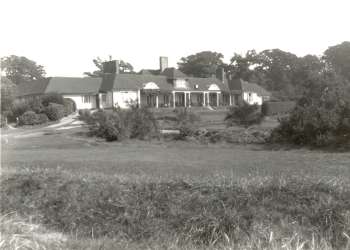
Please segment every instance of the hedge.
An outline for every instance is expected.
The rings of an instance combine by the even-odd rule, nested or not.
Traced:
[[[50,120],[55,121],[59,120],[65,116],[65,109],[63,105],[54,103],[50,103],[45,109],[45,113]]]
[[[281,101],[279,102],[264,102],[262,106],[262,113],[266,116],[276,115],[281,114],[285,114],[290,112],[295,108],[296,104],[295,102],[291,101]]]

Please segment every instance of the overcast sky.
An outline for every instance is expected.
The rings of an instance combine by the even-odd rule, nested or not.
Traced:
[[[328,47],[350,39],[350,0],[344,0],[226,0],[202,1],[190,0],[149,0],[145,1],[127,0],[91,0],[0,0],[0,20],[1,27],[0,56],[15,55],[24,56],[44,66],[48,76],[82,76],[82,72],[95,70],[91,60],[98,56],[106,60],[110,54],[115,59],[122,59],[128,61],[138,70],[145,68],[158,68],[159,56],[168,56],[170,66],[175,66],[181,57],[205,50],[209,50],[223,53],[227,63],[234,53],[244,53],[250,49],[260,50],[278,48],[301,56],[308,54],[321,55]]]

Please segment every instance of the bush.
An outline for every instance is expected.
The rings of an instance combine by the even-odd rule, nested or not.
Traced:
[[[97,136],[105,139],[108,141],[123,140],[126,136],[127,132],[124,121],[120,114],[121,113],[116,112],[108,113],[104,111],[97,111],[90,116],[86,121],[89,125],[90,135]]]
[[[285,114],[290,112],[295,108],[296,104],[295,102],[291,101],[287,101],[281,102],[265,102],[262,104],[261,111],[265,116],[278,115]]]
[[[41,99],[42,105],[47,106],[51,103],[54,103],[64,105],[64,99],[61,94],[55,93],[52,93],[48,94],[41,96]]]
[[[45,113],[39,113],[41,114],[37,114],[37,118],[38,124],[43,124],[49,122],[49,119]]]
[[[179,135],[175,138],[181,140],[188,138],[187,137],[195,136],[194,135],[195,133],[197,128],[196,123],[201,120],[200,119],[200,118],[201,117],[185,108],[181,109],[176,109],[175,111],[177,127],[179,130]]]
[[[283,142],[292,143],[298,145],[325,146],[346,146],[350,144],[350,103],[348,97],[342,97],[341,93],[346,91],[337,88],[333,89],[330,87],[324,89],[317,98],[312,98],[307,95],[303,96],[298,102],[296,107],[289,116],[284,117],[279,120],[280,124],[273,132],[271,136],[271,142]]]
[[[28,111],[23,114],[23,115],[19,117],[18,121],[19,125],[34,125],[47,123],[49,120],[46,114],[42,113],[38,114],[32,111]]]
[[[82,109],[78,111],[79,117],[79,119],[87,123],[88,125],[91,118],[91,111],[88,109]]]
[[[30,110],[30,108],[27,102],[26,101],[18,100],[16,102],[15,100],[12,106],[12,116],[15,118],[20,116],[25,113],[25,112]]]
[[[0,114],[0,127],[2,128],[7,126],[7,115],[5,114]]]
[[[33,97],[33,98],[26,100],[27,105],[29,106],[29,110],[33,111],[38,114],[44,112],[45,108],[43,104],[42,103],[41,97]]]
[[[145,108],[138,108],[134,107],[128,110],[116,109],[112,112],[99,111],[94,113],[91,115],[84,111],[80,111],[81,115],[80,117],[89,125],[90,133],[92,135],[104,138],[108,141],[121,140],[127,138],[134,138],[143,140],[158,136],[159,133],[157,121],[154,116],[152,112]]]
[[[33,111],[26,111],[25,113],[20,116],[19,117],[18,121],[19,125],[33,125],[37,124],[38,117],[36,113]]]
[[[263,115],[260,111],[260,107],[258,105],[254,104],[255,105],[250,105],[244,102],[241,106],[237,106],[231,107],[226,115],[225,119],[227,126],[239,125],[243,126],[248,127],[255,124],[259,124],[261,123],[263,119]]]
[[[125,119],[125,125],[128,129],[129,137],[143,140],[145,139],[149,139],[153,137],[158,136],[159,129],[158,128],[158,123],[153,113],[148,109],[143,107],[139,108],[133,106],[130,110],[126,110],[124,115]],[[116,112],[120,114],[124,112],[121,110]]]
[[[312,105],[307,107],[297,106],[289,116],[279,119],[280,125],[273,131],[271,139],[275,142],[287,142],[299,145],[326,146],[345,143],[350,141],[350,127],[344,126],[343,128],[342,125],[346,119],[342,115],[342,111],[337,109],[330,109],[317,105]]]
[[[65,113],[64,106],[60,104],[52,103],[50,103],[45,109],[45,111],[44,111],[47,116],[51,121],[55,121],[59,120],[64,117]]]
[[[64,101],[64,106],[65,116],[69,115],[75,112],[76,108],[74,101],[73,101],[70,99],[65,98]]]

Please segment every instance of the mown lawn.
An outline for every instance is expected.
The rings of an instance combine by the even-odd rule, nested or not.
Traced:
[[[25,167],[36,168],[58,168],[77,173],[96,173],[103,174],[143,176],[149,178],[178,178],[183,177],[199,179],[206,178],[212,178],[216,176],[222,176],[233,178],[245,177],[249,175],[300,174],[308,174],[316,177],[331,176],[350,177],[350,154],[346,152],[337,153],[303,149],[288,149],[272,150],[259,145],[214,144],[204,145],[193,142],[171,141],[132,141],[107,143],[102,141],[77,135],[76,130],[70,131],[61,131],[57,134],[52,134],[36,137],[10,138],[7,144],[2,144],[2,166],[4,171],[16,171]]]

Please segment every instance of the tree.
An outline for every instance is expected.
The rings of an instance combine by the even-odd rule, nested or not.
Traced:
[[[221,53],[214,52],[208,51],[203,51],[192,55],[181,58],[181,62],[178,63],[179,69],[181,71],[186,74],[190,76],[199,77],[210,77],[216,74],[217,71],[220,66],[224,66],[224,64],[222,60],[223,56]]]
[[[301,145],[326,146],[338,145],[339,146],[350,146],[350,90],[348,82],[342,77],[331,71],[327,71],[309,78],[309,87],[302,97],[298,101],[296,106],[289,116],[280,120],[280,126],[276,128],[272,134],[272,139],[278,141],[290,142]]]
[[[326,62],[328,67],[333,69],[338,73],[343,76],[347,79],[350,80],[350,42],[348,41],[347,41],[340,44],[333,46],[329,47],[324,53],[324,58]]]
[[[239,78],[243,79],[247,81],[251,81],[252,78],[256,77],[257,72],[258,73],[255,69],[257,65],[258,61],[258,56],[255,50],[250,50],[246,52],[245,56],[240,55],[236,53],[235,53],[233,57],[231,58],[230,63],[227,67],[227,74],[229,74],[230,75],[232,79],[239,79]]]
[[[20,57],[15,55],[10,56],[1,58],[1,70],[5,71],[5,74],[7,78],[17,85],[21,83],[39,79],[44,78],[45,74],[46,74],[43,66],[39,65],[35,62],[24,57]]]
[[[5,77],[1,77],[1,114],[3,114],[5,112],[10,112],[12,105],[12,103],[15,97],[16,87],[16,85],[10,81],[10,80]]]
[[[90,77],[102,77],[103,75],[103,63],[107,60],[103,60],[99,57],[98,57],[94,59],[93,60],[94,65],[98,68],[96,71],[90,72],[84,72],[84,75],[86,75]],[[124,73],[134,73],[133,68],[133,66],[129,63],[122,60],[120,60],[119,63],[119,73],[123,74]],[[109,55],[109,61],[113,60],[112,59],[111,55],[110,57]]]

